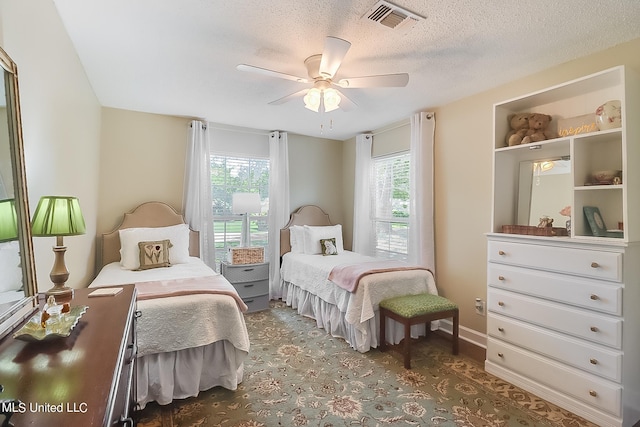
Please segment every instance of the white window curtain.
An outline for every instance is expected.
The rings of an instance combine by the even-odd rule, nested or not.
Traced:
[[[411,141],[410,150],[411,154],[410,169],[410,216],[408,253],[410,262],[428,268],[435,274],[434,233],[434,205],[433,201],[434,185],[433,174],[434,164],[433,159],[435,124],[435,114],[430,112],[421,112],[412,116],[410,121],[411,131]]]
[[[288,221],[290,213],[289,180],[288,141],[287,133],[275,131],[270,133],[269,140],[270,173],[269,180],[269,234],[268,238],[269,242],[270,282],[270,299],[278,299],[282,297],[280,289],[280,230]]]
[[[209,132],[207,124],[195,120],[190,123],[188,134],[184,187],[183,208],[185,220],[192,229],[199,232],[200,248],[200,258],[210,267],[215,269],[215,247],[213,223],[211,179],[209,148]]]
[[[372,152],[373,134],[358,134],[356,138],[355,175],[354,198],[353,239],[352,246],[353,251],[359,253],[372,256],[374,253],[374,229],[371,214],[371,182]]]

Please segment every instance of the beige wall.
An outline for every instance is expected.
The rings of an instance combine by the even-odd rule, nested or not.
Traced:
[[[18,70],[30,211],[34,212],[40,197],[44,195],[71,195],[79,198],[87,227],[87,235],[66,237],[64,241],[68,249],[65,257],[70,276],[68,284],[73,287],[85,287],[93,275],[93,256],[98,200],[98,185],[100,130],[100,107],[74,49],[61,22],[52,0],[0,0],[0,9],[3,47],[16,63]],[[55,238],[33,238],[37,273],[38,289],[43,291],[51,287],[49,275],[54,259],[52,249]]]
[[[344,185],[342,171],[343,173],[342,142],[293,134],[289,134],[288,138],[289,146],[290,201],[290,206],[292,211],[304,205],[313,204],[321,206],[329,215],[333,223],[342,223],[344,219],[344,213],[342,207]]]
[[[122,214],[147,201],[159,201],[167,203],[181,212],[188,125],[191,119],[108,108],[103,107],[100,160],[99,213],[97,220],[97,233],[104,233],[116,227],[122,218]]]

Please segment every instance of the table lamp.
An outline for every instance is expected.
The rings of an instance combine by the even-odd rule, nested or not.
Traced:
[[[15,199],[6,199],[4,200],[0,200],[0,243],[17,240],[18,234],[18,228],[16,211],[15,206]]]
[[[32,222],[32,235],[38,237],[56,236],[56,244],[53,248],[55,259],[50,275],[51,280],[55,285],[46,292],[47,296],[53,295],[56,299],[64,299],[72,297],[74,291],[65,285],[69,275],[64,259],[66,248],[63,244],[63,237],[84,234],[86,230],[84,219],[81,212],[78,199],[74,197],[43,196],[38,203]]]
[[[260,195],[257,193],[234,193],[232,196],[232,214],[239,214],[243,215],[241,238],[240,247],[250,247],[250,228],[249,213],[259,213],[261,210],[261,206]]]

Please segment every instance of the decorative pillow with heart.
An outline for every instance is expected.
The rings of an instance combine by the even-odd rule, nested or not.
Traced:
[[[139,249],[139,263],[140,265],[139,270],[144,270],[162,267],[170,267],[169,253],[169,249],[172,245],[170,240],[160,240],[158,241],[146,241],[138,243]]]

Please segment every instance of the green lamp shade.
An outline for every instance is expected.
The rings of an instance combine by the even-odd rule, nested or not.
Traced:
[[[17,240],[18,232],[17,218],[14,199],[7,199],[3,200],[0,200],[0,242],[5,242]]]
[[[84,219],[81,212],[78,199],[74,197],[45,196],[40,199],[32,221],[32,232],[33,236],[43,237],[50,236],[68,236],[84,234],[86,230]]]

